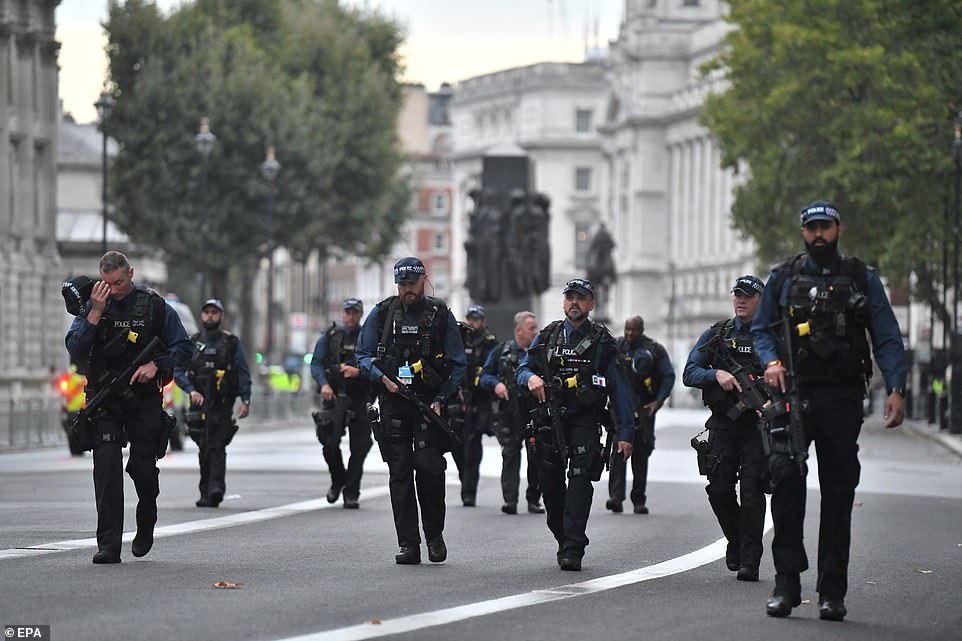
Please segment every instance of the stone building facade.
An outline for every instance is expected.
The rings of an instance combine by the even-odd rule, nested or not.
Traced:
[[[62,276],[55,235],[56,207],[56,158],[57,124],[59,119],[57,58],[59,45],[55,40],[55,9],[59,0],[0,0],[0,302],[0,401],[41,395],[49,392],[52,374],[67,364],[63,343],[63,304],[59,293]]]

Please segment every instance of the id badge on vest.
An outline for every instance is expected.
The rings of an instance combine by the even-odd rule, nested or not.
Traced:
[[[603,375],[597,374],[592,374],[592,383],[595,387],[606,388],[606,379]]]
[[[398,379],[406,385],[412,385],[414,378],[414,374],[412,369],[409,365],[405,365],[398,368]]]

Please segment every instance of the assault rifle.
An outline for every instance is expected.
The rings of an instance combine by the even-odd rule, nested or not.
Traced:
[[[787,424],[777,425],[772,421],[770,429],[770,433],[773,440],[778,437],[786,438],[788,442],[788,453],[796,462],[799,468],[799,472],[803,477],[807,475],[807,463],[808,453],[802,418],[802,413],[805,408],[805,402],[800,399],[791,343],[791,325],[788,317],[774,323],[770,327],[781,324],[781,338],[786,371],[786,393],[784,397],[773,399],[774,411],[778,414],[788,414]]]
[[[561,390],[566,386],[571,387],[571,379],[563,380],[559,375],[548,379],[547,374],[549,367],[547,354],[544,344],[539,344],[529,349],[528,358],[545,377],[545,403],[538,406],[531,410],[530,415],[537,431],[551,431],[553,449],[565,457],[567,448],[564,430],[561,420],[561,410],[558,402]]]
[[[463,445],[463,437],[454,430],[447,421],[438,414],[426,403],[421,399],[406,386],[400,382],[396,376],[382,369],[384,376],[398,387],[397,394],[415,405],[422,415],[423,418],[432,426],[441,430],[460,445]]]
[[[93,397],[87,399],[86,404],[75,416],[70,429],[71,435],[76,443],[83,446],[85,450],[92,447],[89,430],[91,420],[100,414],[103,404],[111,397],[115,396],[124,400],[130,399],[133,394],[130,384],[130,379],[135,371],[142,365],[152,360],[160,353],[166,350],[166,346],[158,337],[154,337],[133,359],[130,364],[112,378],[109,373],[103,376],[94,386],[98,391]]]
[[[727,349],[721,349],[720,352],[725,361],[725,365],[737,382],[741,390],[738,394],[738,400],[726,413],[727,418],[734,421],[746,410],[756,411],[760,413],[764,413],[771,397],[764,382],[732,358]],[[703,352],[713,349],[715,344],[721,341],[721,333],[716,333],[714,337],[698,349]]]

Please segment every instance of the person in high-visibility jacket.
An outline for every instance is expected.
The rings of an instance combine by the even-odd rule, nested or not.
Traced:
[[[68,413],[73,414],[82,409],[85,403],[85,392],[86,378],[82,375],[78,373],[76,365],[71,365],[70,370],[62,375],[59,380],[59,392],[64,396],[64,407]]]

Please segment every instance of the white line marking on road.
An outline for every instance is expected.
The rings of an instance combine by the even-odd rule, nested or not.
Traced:
[[[360,641],[415,631],[515,609],[548,603],[596,593],[684,572],[724,557],[727,541],[722,538],[698,550],[666,561],[620,574],[605,576],[581,582],[537,590],[479,602],[372,623],[368,622],[357,625],[294,637],[285,637],[277,641]],[[765,533],[772,528],[772,522],[769,509],[766,513]]]
[[[338,507],[338,503],[332,504],[328,503],[325,498],[315,499],[259,510],[187,522],[162,526],[155,529],[154,538],[161,538],[230,527],[324,509]],[[0,560],[37,556],[58,552],[97,547],[96,537],[40,544],[24,548],[0,550]],[[364,490],[362,500],[384,496],[390,494],[388,485]],[[121,540],[128,542],[133,540],[135,532],[125,532]]]

